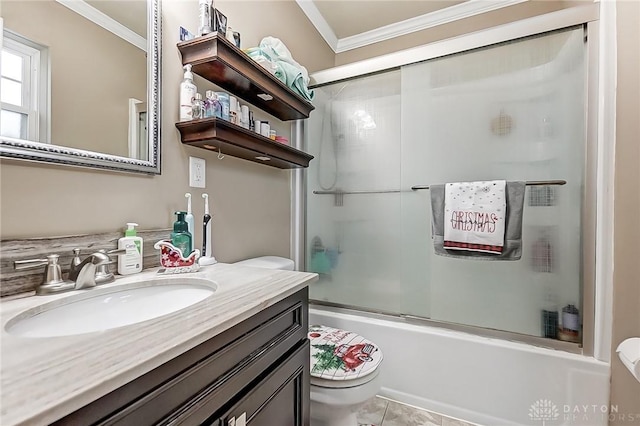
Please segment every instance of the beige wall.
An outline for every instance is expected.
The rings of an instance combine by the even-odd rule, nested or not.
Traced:
[[[621,362],[615,351],[620,342],[629,337],[640,337],[640,265],[637,245],[640,240],[640,163],[640,32],[638,25],[640,21],[640,1],[618,1],[617,7],[618,79],[617,101],[615,173],[614,274],[611,395],[611,405],[617,405],[620,414],[632,414],[636,416],[634,422],[617,415],[611,424],[620,425],[640,425],[640,383],[636,381]]]
[[[144,52],[121,38],[102,28],[53,0],[25,1],[5,1],[2,14],[5,27],[31,40],[49,48],[51,68],[51,140],[54,144],[128,157],[128,99],[133,98],[146,102],[146,57]]]
[[[486,13],[399,37],[345,52],[336,55],[335,65],[341,65],[398,51],[465,34],[547,13],[568,7],[584,4],[586,1],[578,1],[536,0],[518,4]]]
[[[207,160],[206,183],[212,209],[214,254],[220,261],[232,261],[251,256],[270,254],[289,256],[290,172],[227,157],[220,161],[216,159],[216,154],[205,150],[183,146],[179,140],[179,134],[174,125],[178,117],[178,97],[182,71],[180,56],[176,46],[179,25],[196,32],[198,11],[198,0],[184,1],[163,0],[162,124],[162,175],[153,177],[133,174],[114,173],[2,160],[0,167],[0,234],[2,239],[114,231],[123,228],[126,221],[136,221],[145,229],[170,227],[173,221],[172,211],[186,208],[185,192],[190,191],[194,196],[194,214],[200,224],[203,212],[201,193],[206,191],[188,187],[188,156],[196,156]],[[227,15],[230,25],[242,34],[245,47],[258,42],[264,35],[277,35],[289,47],[294,57],[312,71],[333,65],[334,55],[304,16],[299,7],[292,1],[227,2],[217,1],[218,7]],[[196,236],[199,245],[202,239],[199,229]],[[278,127],[286,130],[290,125],[281,123]]]

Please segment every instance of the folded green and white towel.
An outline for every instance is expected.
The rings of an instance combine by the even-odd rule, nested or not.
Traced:
[[[294,60],[290,52],[281,40],[277,38],[268,36],[262,39],[259,46],[260,53],[272,62],[275,66],[275,76],[279,79],[286,85],[309,101],[313,99],[314,95],[313,90],[308,90],[308,85],[310,80],[306,68]]]

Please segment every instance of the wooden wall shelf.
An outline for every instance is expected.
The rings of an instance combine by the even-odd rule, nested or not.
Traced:
[[[224,37],[215,32],[210,34],[187,41],[178,43],[178,48],[182,56],[182,65],[191,64],[193,72],[199,75],[283,121],[308,118],[310,113],[316,107],[288,87],[253,60]],[[270,95],[272,100],[265,100],[261,95]]]
[[[306,168],[313,156],[282,143],[271,140],[254,132],[221,119],[213,118],[204,119],[175,123],[181,135],[182,143],[214,151],[222,152],[222,154],[241,158],[261,164],[283,169]]]

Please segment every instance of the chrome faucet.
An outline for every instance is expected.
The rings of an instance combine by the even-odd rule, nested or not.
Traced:
[[[108,254],[117,255],[125,254],[126,250],[112,250],[108,252],[101,250],[88,256],[82,261],[80,257],[80,249],[73,249],[74,256],[71,262],[67,281],[63,279],[61,267],[58,262],[59,258],[58,254],[47,255],[46,258],[13,261],[15,270],[31,269],[45,266],[45,269],[42,282],[35,286],[36,294],[43,295],[59,293],[67,291],[94,287],[98,284],[102,284],[114,281],[115,277],[108,270],[108,265],[111,261]]]
[[[86,257],[82,262],[76,264],[72,263],[72,266],[69,272],[69,280],[75,282],[75,289],[80,289],[92,287],[96,285],[95,275],[97,266],[108,264],[110,260],[109,256],[105,253],[100,252],[96,252]]]
[[[126,249],[115,249],[108,251],[102,249],[97,252],[110,256],[110,261],[96,264],[95,281],[95,285],[99,285],[109,283],[115,281],[115,275],[109,271],[109,264],[112,263],[111,256],[122,255],[126,254]],[[74,256],[71,262],[69,272],[70,276],[79,272],[79,266],[82,262],[80,255],[80,249],[76,247],[73,251]]]

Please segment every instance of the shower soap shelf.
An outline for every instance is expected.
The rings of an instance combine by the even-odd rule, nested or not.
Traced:
[[[214,118],[206,118],[204,119],[175,123],[181,135],[182,143],[188,145],[219,152],[219,155],[228,155],[282,169],[304,168],[309,166],[309,163],[313,156],[282,143],[271,140],[254,132],[231,123],[225,120]]]
[[[221,35],[214,32],[194,39],[178,43],[178,48],[181,54],[183,65],[192,64],[192,72],[199,75],[283,121],[308,118],[310,113],[315,107],[305,99],[296,93]]]

